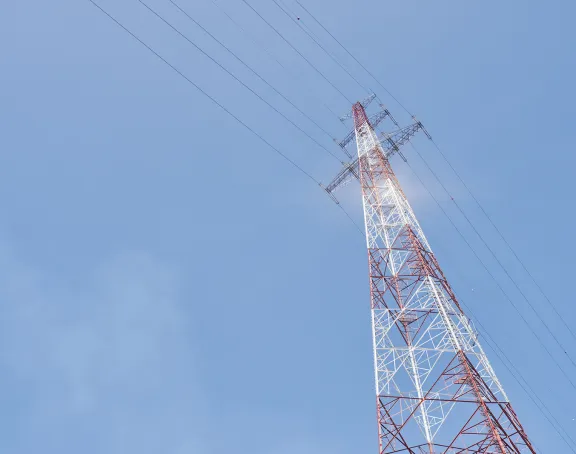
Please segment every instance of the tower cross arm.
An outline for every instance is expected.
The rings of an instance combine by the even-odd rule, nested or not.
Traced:
[[[400,151],[400,147],[409,141],[418,131],[422,130],[431,141],[431,137],[420,121],[415,121],[414,123],[406,127],[390,133],[382,134],[381,143],[386,152],[386,158],[395,153],[398,153],[405,162],[407,160]]]
[[[400,150],[401,146],[407,143],[418,131],[423,130],[429,138],[430,137],[424,128],[421,122],[417,121],[412,124],[388,134],[384,134],[380,141],[380,148],[386,159],[396,153],[400,154],[404,160],[405,159]],[[362,155],[350,163],[346,164],[332,181],[324,188],[333,198],[333,192],[337,189],[348,184],[351,181],[355,179],[359,180],[359,168],[360,160],[364,158]]]
[[[359,103],[366,109],[369,106],[372,101],[376,98],[376,94],[373,93]],[[347,113],[347,114],[339,118],[343,122],[348,119],[352,118],[352,114],[351,113]]]
[[[337,175],[325,189],[330,195],[338,188],[347,184],[354,179],[359,179],[359,158],[356,158],[354,161],[344,166]]]
[[[385,118],[390,118],[393,123],[398,127],[398,124],[388,109],[384,108],[382,105],[382,110],[374,114],[369,117],[369,121],[373,128],[380,124]],[[344,151],[350,158],[352,156],[346,148],[350,142],[354,139],[355,135],[355,128],[346,135],[344,139],[337,143]]]

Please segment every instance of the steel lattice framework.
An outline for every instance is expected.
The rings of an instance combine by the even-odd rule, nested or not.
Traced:
[[[330,195],[338,187],[355,178],[361,182],[369,264],[373,341],[380,453],[419,453],[438,454],[489,453],[499,454],[535,452],[478,340],[477,334],[461,307],[438,263],[389,162],[391,154],[400,154],[400,146],[424,127],[418,122],[379,138],[365,110],[370,99],[354,104],[352,111],[358,158],[345,167],[326,189]],[[390,113],[386,110],[382,115],[372,116],[380,121]]]

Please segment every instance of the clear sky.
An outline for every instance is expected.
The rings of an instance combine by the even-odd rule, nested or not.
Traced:
[[[84,0],[28,1],[0,5],[0,137],[3,159],[0,168],[0,449],[1,453],[167,454],[325,454],[371,453],[377,449],[365,244],[353,225],[317,187]],[[437,2],[309,0],[304,3],[425,125],[568,322],[576,320],[573,290],[575,246],[573,121],[576,110],[574,3],[566,0],[536,1]],[[452,284],[569,434],[576,438],[576,392],[555,366],[405,164],[395,157],[393,162],[431,244]],[[341,165],[133,0],[101,0],[100,4],[258,132],[321,181],[328,182]],[[284,70],[241,32],[208,0],[179,0],[179,4],[336,138],[348,131],[321,103],[340,114],[349,111],[349,104],[239,0],[216,1],[290,70]],[[576,345],[430,143],[420,138],[416,143],[574,359]],[[213,42],[166,0],[149,0],[149,4],[331,151],[339,153],[331,140]],[[438,198],[568,374],[576,378],[575,370],[410,148],[405,150],[409,162]],[[367,95],[268,0],[250,1],[352,101]],[[544,454],[571,453],[491,350],[486,350],[530,437]],[[290,0],[284,0],[363,84],[375,91],[404,125],[411,118]],[[358,223],[362,218],[357,186],[342,191],[342,203]]]

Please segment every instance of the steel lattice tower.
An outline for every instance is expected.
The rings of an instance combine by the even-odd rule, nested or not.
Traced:
[[[361,183],[369,264],[371,308],[380,453],[449,454],[479,453],[502,454],[535,452],[479,342],[477,333],[463,311],[440,267],[389,162],[391,154],[401,154],[400,147],[421,129],[426,133],[421,123],[416,121],[411,125],[379,138],[373,127],[387,117],[393,119],[386,109],[368,118],[365,108],[372,98],[356,103],[351,111],[355,130],[339,143],[344,149],[356,136],[357,158],[343,169],[326,190],[330,195],[338,187],[355,178]]]

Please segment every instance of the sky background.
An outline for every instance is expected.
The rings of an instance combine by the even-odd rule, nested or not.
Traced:
[[[0,5],[0,140],[3,158],[0,173],[0,451],[7,453],[164,454],[218,454],[232,452],[259,454],[339,454],[376,452],[377,446],[365,243],[361,235],[325,193],[110,21],[86,0],[31,1]],[[572,283],[574,271],[574,116],[576,112],[574,3],[567,1],[416,2],[313,0],[303,3],[423,123],[570,325],[576,320]],[[567,432],[576,438],[576,391],[561,374],[407,166],[395,157],[394,165],[433,248],[453,286]],[[329,182],[340,164],[198,52],[135,0],[103,0],[99,3],[209,93],[320,181]],[[341,115],[350,110],[349,104],[239,0],[216,1],[289,70],[283,69],[230,22],[210,0],[178,0],[181,6],[336,138],[348,131],[322,104]],[[432,145],[420,137],[416,145],[574,359],[576,344]],[[414,152],[408,147],[404,154],[570,377],[576,377],[573,367]],[[166,0],[148,0],[150,5],[335,154],[340,151],[326,136],[199,30]],[[268,0],[250,2],[353,101],[366,94]],[[530,437],[543,454],[570,452],[490,348],[486,350]],[[363,84],[375,91],[404,125],[411,118],[291,0],[284,0]],[[362,223],[358,187],[353,185],[337,195],[355,220]]]

